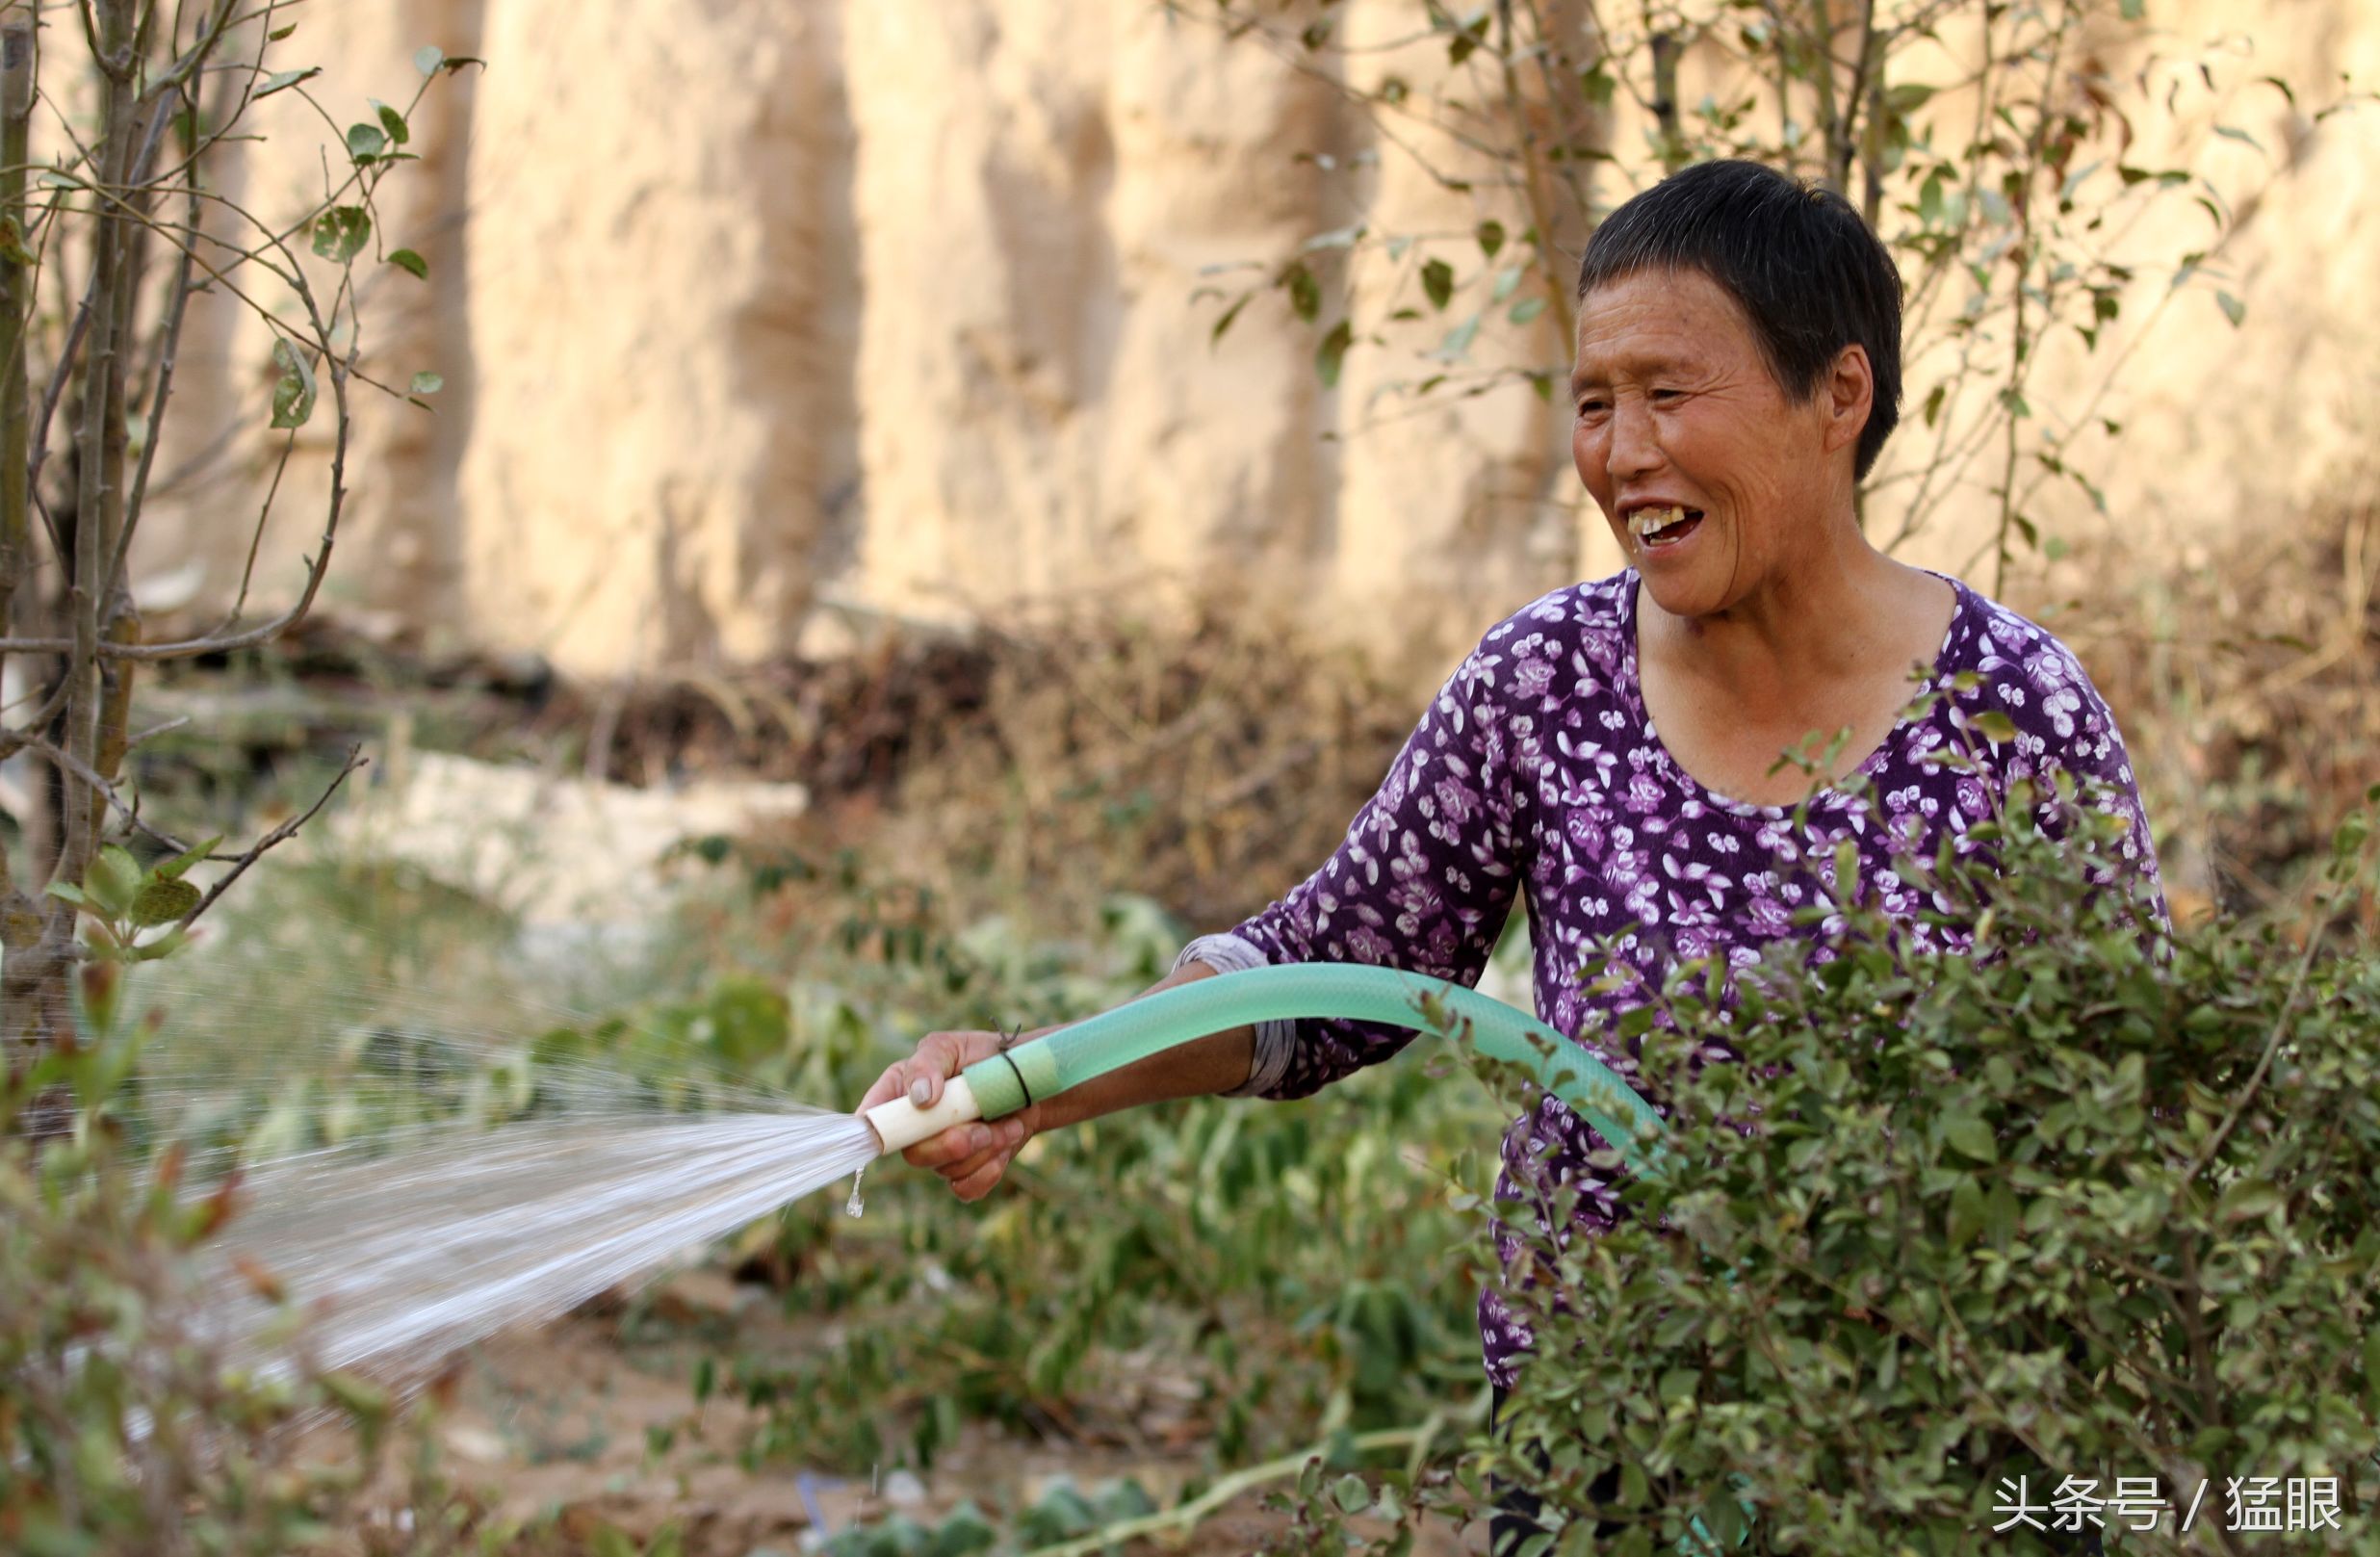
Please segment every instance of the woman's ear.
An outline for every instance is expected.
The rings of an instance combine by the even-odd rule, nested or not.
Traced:
[[[1873,407],[1875,387],[1872,366],[1863,347],[1853,344],[1841,350],[1820,384],[1820,397],[1827,422],[1825,445],[1829,452],[1839,448],[1855,447],[1867,425]]]

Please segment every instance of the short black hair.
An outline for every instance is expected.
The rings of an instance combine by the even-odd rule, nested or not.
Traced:
[[[1682,169],[1628,199],[1597,226],[1581,260],[1577,295],[1646,271],[1699,271],[1731,296],[1746,315],[1775,381],[1791,399],[1806,402],[1845,346],[1863,347],[1874,377],[1874,403],[1855,451],[1855,476],[1866,478],[1901,414],[1901,281],[1891,256],[1856,209],[1840,195],[1749,160],[1716,160]]]

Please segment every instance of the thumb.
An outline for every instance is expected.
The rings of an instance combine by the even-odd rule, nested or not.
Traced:
[[[956,1074],[963,1068],[964,1054],[961,1036],[948,1032],[934,1032],[920,1041],[915,1053],[903,1066],[903,1093],[914,1105],[922,1108],[933,1107],[941,1099],[945,1078]]]

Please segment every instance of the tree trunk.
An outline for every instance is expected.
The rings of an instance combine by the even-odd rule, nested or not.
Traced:
[[[26,169],[30,154],[29,128],[37,70],[35,21],[27,6],[0,22],[0,248],[10,251],[0,258],[0,637],[17,630],[15,608],[32,557],[30,482],[30,394],[25,342],[31,326],[35,272],[24,262]],[[65,973],[50,965],[44,905],[22,891],[5,846],[0,846],[0,1057],[12,1075],[26,1063],[49,1029],[50,997],[63,990]],[[49,862],[29,858],[23,862],[29,878],[38,880]],[[36,827],[26,826],[28,843],[38,843]]]

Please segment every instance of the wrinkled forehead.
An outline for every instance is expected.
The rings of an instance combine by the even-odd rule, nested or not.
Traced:
[[[1607,378],[1758,357],[1758,346],[1742,306],[1730,293],[1700,268],[1647,268],[1605,280],[1585,290],[1579,298],[1575,350],[1578,377]]]

